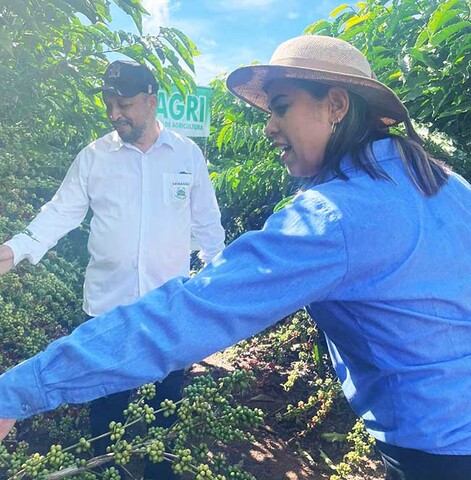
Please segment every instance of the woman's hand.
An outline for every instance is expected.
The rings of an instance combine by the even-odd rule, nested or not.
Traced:
[[[9,246],[5,245],[0,245],[0,275],[4,274],[11,270],[13,268],[14,260],[14,256],[13,251]]]
[[[11,419],[0,419],[0,442],[6,437],[13,427],[16,421],[17,420]]]

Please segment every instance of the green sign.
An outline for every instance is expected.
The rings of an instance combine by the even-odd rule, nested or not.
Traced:
[[[185,103],[179,92],[174,88],[169,96],[166,91],[160,90],[158,93],[158,105],[156,113],[156,117],[162,122],[165,127],[169,128],[189,137],[208,137],[210,129],[210,103],[212,92],[211,88],[198,86],[194,94],[187,94]]]

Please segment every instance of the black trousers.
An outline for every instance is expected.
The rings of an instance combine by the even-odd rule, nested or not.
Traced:
[[[127,408],[132,391],[125,391],[97,399],[91,402],[89,416],[91,434],[93,438],[109,431],[109,422],[114,421],[124,423],[125,419],[122,412]],[[156,384],[156,394],[154,398],[147,403],[155,409],[160,409],[160,403],[166,399],[177,401],[181,399],[184,380],[184,370],[178,370],[170,374],[161,382]],[[175,480],[179,478],[173,472],[171,468],[171,463],[166,461],[155,464],[148,461],[145,468],[144,475],[144,479],[157,480]],[[109,437],[94,441],[94,449],[95,455],[103,455],[107,453],[106,450],[111,443]],[[176,415],[165,417],[159,414],[152,426],[170,427],[177,419]],[[94,317],[85,314],[86,320],[90,320]]]
[[[95,437],[109,431],[109,424],[112,420],[124,423],[124,417],[123,412],[127,407],[131,391],[121,392],[97,399],[91,402],[89,418],[90,422],[91,434]],[[184,371],[180,370],[171,373],[162,383],[156,383],[156,396],[147,403],[156,409],[160,409],[160,403],[165,399],[176,401],[180,400],[182,396],[182,389],[184,378]],[[144,479],[163,480],[173,480],[179,478],[173,472],[171,468],[171,463],[166,461],[156,464],[148,461],[145,468],[144,475]],[[94,442],[95,455],[102,455],[106,453],[106,449],[111,443],[109,436]],[[154,426],[169,427],[176,421],[176,415],[165,417],[159,413],[156,420],[153,424]]]
[[[471,455],[436,455],[417,450],[397,447],[376,440],[376,447],[382,457],[386,470],[386,480],[471,480]]]

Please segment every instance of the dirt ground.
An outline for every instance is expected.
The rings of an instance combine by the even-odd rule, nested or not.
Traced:
[[[280,385],[280,379],[274,371],[272,375],[264,373],[263,382],[258,382],[243,400],[247,406],[260,408],[267,414],[264,426],[255,433],[256,442],[231,445],[230,450],[225,452],[229,459],[234,463],[242,462],[244,469],[260,480],[328,480],[335,472],[318,453],[320,448],[334,463],[340,461],[344,453],[344,445],[338,442],[329,443],[314,434],[308,439],[300,439],[293,436],[294,429],[277,421],[274,414],[285,409],[295,392],[285,392]],[[193,366],[189,373],[189,377],[213,370],[220,376],[235,368],[222,353],[218,353]],[[361,465],[353,475],[349,476],[347,480],[378,480],[384,478],[384,471],[380,458],[373,454],[373,458],[363,458]],[[345,408],[336,413],[334,422],[332,419],[323,424],[323,431],[345,431],[355,422],[355,418],[345,401]]]
[[[237,464],[260,480],[328,480],[336,472],[328,466],[320,453],[321,449],[334,464],[340,462],[347,450],[343,442],[328,442],[322,437],[322,433],[348,432],[355,422],[356,418],[344,400],[323,422],[318,432],[314,431],[304,438],[296,437],[300,427],[289,422],[280,422],[276,417],[276,413],[285,411],[288,403],[294,404],[303,393],[293,388],[287,392],[282,388],[283,378],[278,371],[254,369],[257,380],[254,386],[239,402],[252,408],[260,408],[266,413],[265,424],[253,433],[257,441],[232,444],[224,451],[230,463]],[[195,376],[210,372],[219,377],[224,376],[240,364],[237,358],[229,361],[226,354],[217,353],[192,367],[187,374],[189,381]],[[347,480],[377,480],[384,479],[384,470],[379,457],[373,455],[372,458],[363,458],[360,466]],[[43,440],[36,429],[30,429],[26,425],[19,439],[27,440],[32,446],[34,451],[41,451]],[[130,468],[133,478],[140,478],[142,471],[142,461],[134,462]]]

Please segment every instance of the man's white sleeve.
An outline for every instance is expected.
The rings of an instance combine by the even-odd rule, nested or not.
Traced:
[[[194,150],[196,169],[196,173],[192,190],[191,197],[192,226],[191,231],[200,247],[201,247],[200,257],[206,264],[213,259],[224,247],[225,232],[221,224],[221,216],[214,190],[203,155],[200,149],[195,145]]]
[[[88,210],[89,202],[87,191],[87,183],[88,173],[81,161],[80,153],[71,166],[59,189],[51,200],[42,207],[40,212],[27,227],[27,232],[16,235],[10,240],[5,243],[13,250],[15,265],[25,258],[34,264],[38,263],[48,250],[57,244],[59,239],[78,226],[83,220]]]

